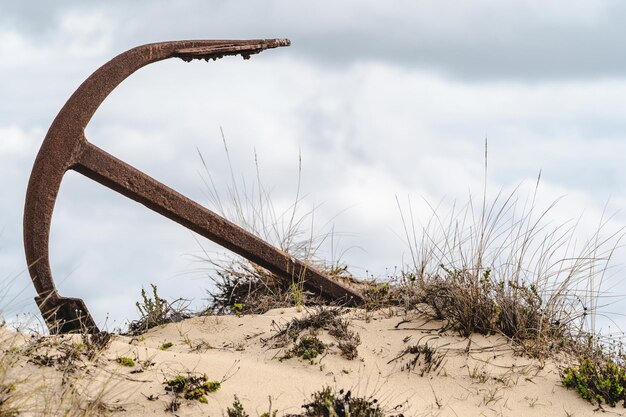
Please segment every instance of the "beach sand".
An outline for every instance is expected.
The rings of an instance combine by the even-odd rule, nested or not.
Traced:
[[[359,335],[358,357],[351,361],[341,356],[337,339],[322,329],[316,336],[329,346],[326,352],[310,360],[295,357],[284,358],[293,344],[278,348],[273,337],[295,317],[303,317],[317,310],[289,308],[272,310],[262,315],[197,317],[151,329],[137,337],[114,335],[107,347],[90,360],[79,335],[42,338],[11,334],[4,330],[4,340],[23,346],[36,346],[26,355],[20,355],[4,379],[16,381],[13,397],[24,415],[55,415],[74,401],[73,407],[95,407],[105,413],[122,416],[223,416],[232,404],[236,395],[251,417],[276,409],[279,415],[303,413],[302,405],[310,401],[312,394],[326,386],[357,396],[375,399],[392,415],[417,416],[589,416],[604,412],[561,385],[559,371],[566,364],[552,359],[541,361],[523,356],[503,337],[474,335],[470,338],[460,337],[452,331],[440,332],[443,323],[416,316],[406,316],[396,309],[367,313],[362,310],[347,310],[344,316],[350,318],[350,329]],[[166,391],[164,382],[179,376],[206,376],[208,381],[221,382],[218,390],[205,396],[207,403],[181,398],[177,411],[171,411],[175,393]],[[617,415],[626,415],[620,403],[616,408],[605,406],[604,411]],[[117,360],[124,357],[133,359],[135,366],[123,366]],[[412,346],[422,350],[419,357],[411,353],[401,354]]]

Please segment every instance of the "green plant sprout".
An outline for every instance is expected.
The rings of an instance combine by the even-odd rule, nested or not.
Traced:
[[[123,366],[129,367],[133,367],[137,364],[135,362],[132,358],[126,357],[118,357],[116,360],[116,362]]]
[[[195,400],[206,404],[208,401],[206,397],[207,394],[213,393],[220,389],[222,383],[215,381],[209,381],[207,375],[197,376],[187,376],[179,375],[174,378],[164,382],[165,390],[180,395],[189,400]]]

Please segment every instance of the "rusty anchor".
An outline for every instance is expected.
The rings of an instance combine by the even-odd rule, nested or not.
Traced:
[[[27,190],[24,215],[24,243],[29,272],[38,295],[35,301],[51,333],[64,333],[82,331],[94,333],[100,331],[82,299],[61,296],[55,287],[49,262],[49,235],[54,206],[64,174],[71,169],[139,203],[238,254],[285,279],[303,282],[306,288],[330,299],[342,301],[349,305],[358,305],[364,300],[359,293],[333,280],[311,266],[272,246],[268,243],[88,142],[84,134],[85,128],[104,99],[124,80],[140,68],[155,62],[174,57],[189,61],[196,59],[213,60],[230,55],[240,55],[247,59],[252,55],[267,49],[291,45],[288,39],[269,39],[265,40],[197,40],[154,43],[136,47],[120,54],[94,72],[72,95],[55,118],[42,144],[34,163]]]

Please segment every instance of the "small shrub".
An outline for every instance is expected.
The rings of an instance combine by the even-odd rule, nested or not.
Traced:
[[[151,284],[153,296],[151,298],[142,287],[141,294],[143,302],[137,302],[136,306],[141,318],[130,323],[128,333],[132,335],[137,335],[143,333],[149,329],[160,325],[179,321],[183,319],[191,317],[187,308],[188,304],[185,299],[178,299],[171,303],[160,297],[157,292],[157,285]]]
[[[292,349],[288,352],[286,356],[287,358],[293,356],[299,357],[305,360],[311,360],[322,354],[327,350],[327,346],[321,340],[314,336],[308,336],[306,335],[301,337]]]
[[[129,327],[131,331],[138,330],[146,330],[168,322],[168,318],[171,312],[171,307],[169,303],[158,295],[156,285],[150,284],[152,288],[153,298],[149,297],[144,289],[141,290],[141,296],[143,300],[143,303],[137,301],[136,306],[141,317],[139,321],[132,323]]]
[[[169,342],[164,342],[159,349],[163,351],[167,350],[173,346],[173,343]]]
[[[172,379],[164,382],[166,391],[175,393],[177,396],[182,395],[185,399],[192,400],[196,400],[202,403],[207,403],[206,395],[215,392],[220,389],[222,383],[215,381],[209,381],[207,375],[199,376],[187,376],[179,375]]]
[[[256,314],[262,314],[272,309],[306,305],[312,306],[327,304],[327,301],[299,286],[297,282],[285,279],[257,265],[244,260],[236,259],[230,259],[222,262],[212,261],[215,269],[215,275],[210,276],[215,289],[209,292],[210,306],[206,311],[215,314],[233,314],[237,315]]]
[[[336,339],[338,340],[338,347],[343,357],[349,360],[357,359],[358,355],[358,349],[357,349],[361,342],[359,334],[349,329],[350,324],[349,320],[340,318],[337,317],[328,324],[328,333]]]
[[[562,372],[562,382],[565,387],[575,389],[582,398],[591,402],[596,402],[599,406],[604,402],[613,407],[621,400],[626,408],[626,371],[622,365],[617,363],[610,359],[605,358],[601,359],[581,358],[580,363],[577,367],[567,368]]]
[[[302,351],[298,345],[312,342],[308,340],[303,341],[304,336],[298,340],[301,334],[307,331],[313,335],[320,330],[325,330],[338,341],[338,346],[342,356],[349,360],[355,359],[358,355],[357,348],[361,342],[360,336],[349,328],[350,324],[349,320],[341,317],[346,311],[340,308],[330,308],[318,307],[315,311],[302,318],[295,318],[278,330],[277,334],[272,338],[274,342],[273,347],[284,347],[293,341],[294,345],[287,357],[294,356],[301,356],[294,352]],[[305,336],[309,339],[314,336]]]
[[[235,315],[240,316],[242,315],[243,310],[244,306],[243,303],[234,303],[232,307],[232,310]]]
[[[246,413],[238,397],[235,395],[233,404],[233,408],[227,407],[227,413],[228,417],[249,417],[249,414]]]
[[[541,337],[555,337],[562,333],[557,320],[549,321],[553,318],[546,314],[546,303],[539,294],[536,284],[526,282],[522,279],[516,280],[506,280],[498,277],[492,269],[476,270],[469,268],[452,268],[441,264],[438,271],[419,283],[419,301],[431,307],[437,319],[445,319],[450,327],[458,330],[460,334],[466,337],[473,333],[488,334],[499,332],[516,341],[536,340]]]
[[[409,201],[408,218],[398,203],[410,254],[409,265],[403,265],[398,287],[389,289],[391,293],[405,292],[411,299],[404,305],[442,321],[444,328],[454,329],[462,335],[499,333],[507,337],[527,355],[543,359],[562,348],[561,341],[566,340],[568,347],[575,347],[586,332],[593,332],[599,299],[605,295],[600,287],[611,259],[624,236],[624,230],[607,233],[610,222],[605,218],[600,219],[598,228],[586,240],[576,236],[577,221],[550,225],[550,213],[557,200],[542,210],[537,209],[539,177],[534,188],[529,187],[526,196],[520,196],[521,186],[507,195],[500,191],[490,203],[485,189],[479,204],[470,196],[466,205],[453,204],[447,214],[439,207],[430,206],[433,215],[424,225],[412,218],[413,209]]]
[[[116,360],[120,365],[128,367],[133,367],[136,365],[135,362],[132,358],[126,357],[118,357]]]
[[[345,392],[341,390],[335,393],[330,387],[326,387],[321,390],[313,394],[311,402],[302,406],[305,410],[304,414],[299,416],[306,417],[333,416],[334,417],[384,417],[388,415],[383,408],[377,399],[372,398],[354,397],[350,391]],[[402,416],[401,414],[396,417]]]
[[[354,334],[350,339],[345,341],[341,341],[338,343],[338,347],[343,357],[349,360],[355,360],[358,356],[358,352],[357,348],[360,343],[360,337],[358,334]]]
[[[363,292],[363,296],[365,300],[364,306],[366,310],[377,310],[382,308],[390,304],[390,288],[391,290],[390,284],[386,282],[379,284],[372,281]]]
[[[227,413],[228,417],[249,417],[249,414],[245,410],[238,397],[235,395],[233,404],[233,408],[227,407]],[[277,410],[271,411],[267,412],[263,412],[259,417],[277,417],[278,412]],[[271,408],[271,401],[270,403],[270,410]]]

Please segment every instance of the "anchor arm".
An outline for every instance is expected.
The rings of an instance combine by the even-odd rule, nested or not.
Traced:
[[[172,189],[94,145],[87,142],[72,169],[105,186],[133,200],[236,253],[278,275],[296,282],[304,281],[305,287],[333,299],[344,298],[347,303],[354,304],[363,302],[360,294],[336,282],[329,280],[313,267],[293,258],[254,235]]]

